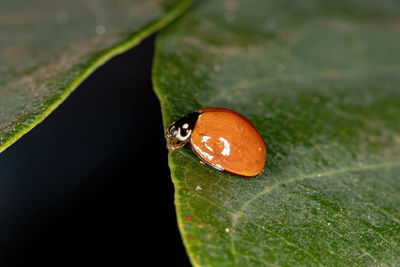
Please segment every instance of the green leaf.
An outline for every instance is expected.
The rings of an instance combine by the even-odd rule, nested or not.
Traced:
[[[110,1],[59,1],[49,0],[27,1],[2,0],[0,4],[0,152],[5,149],[46,117],[51,112],[88,76],[97,68],[112,57],[133,47],[145,38],[170,22],[183,12],[190,5],[190,0],[140,0],[130,1],[126,0]]]
[[[256,178],[242,178],[227,174],[201,164],[189,147],[169,152],[169,162],[176,191],[176,207],[181,234],[192,263],[198,266],[309,265],[397,265],[400,261],[400,21],[400,2],[393,0],[281,1],[231,0],[219,1],[198,1],[193,10],[158,35],[153,78],[155,88],[161,102],[165,127],[182,115],[201,108],[218,106],[234,109],[249,118],[259,130],[267,146],[267,160],[264,172]]]

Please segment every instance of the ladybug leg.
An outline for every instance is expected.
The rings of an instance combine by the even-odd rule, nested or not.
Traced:
[[[176,148],[178,148],[177,140],[175,139],[167,145],[167,149],[170,150],[172,149],[173,150]]]
[[[176,145],[176,141],[177,141],[176,139],[172,139],[172,142],[171,139],[167,139],[167,148],[168,150],[173,149],[174,149]]]
[[[173,139],[172,143],[168,144],[167,147],[168,150],[173,150],[184,146],[187,142],[188,141],[181,142],[183,141],[179,141],[178,139]]]
[[[207,164],[201,160],[200,159],[200,164],[205,165]]]

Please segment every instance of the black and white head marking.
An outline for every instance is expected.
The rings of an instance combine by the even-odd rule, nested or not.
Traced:
[[[173,149],[181,147],[185,145],[189,140],[192,132],[194,128],[200,113],[196,112],[184,116],[178,120],[172,123],[166,132],[165,137],[167,141],[167,145],[168,149]]]
[[[190,129],[185,129],[182,127],[174,127],[171,132],[171,134],[172,136],[180,141],[185,141],[190,137],[192,130]]]

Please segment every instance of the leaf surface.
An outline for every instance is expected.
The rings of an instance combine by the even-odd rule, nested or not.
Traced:
[[[202,108],[219,106],[233,109],[246,116],[259,130],[267,147],[267,160],[264,172],[259,177],[247,179],[230,175],[201,164],[189,147],[169,152],[169,162],[176,191],[175,199],[180,230],[192,263],[197,266],[309,265],[396,265],[400,260],[400,71],[400,3],[396,1],[349,0],[327,1],[235,0],[217,1],[198,1],[192,10],[158,35],[153,78],[155,89],[161,102],[165,127],[183,115]]]
[[[112,57],[127,50],[174,19],[188,7],[190,0],[141,0],[129,1],[125,0],[107,1],[58,1],[51,0],[23,1],[3,0],[0,4],[0,152],[6,148],[41,121],[53,110],[93,71]]]

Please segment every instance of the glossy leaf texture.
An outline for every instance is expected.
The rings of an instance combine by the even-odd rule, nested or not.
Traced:
[[[201,164],[189,147],[169,152],[169,162],[176,191],[176,205],[180,230],[192,263],[196,266],[254,266],[258,265],[291,266],[397,265],[400,260],[400,12],[400,2],[392,0],[376,1],[341,0],[335,1],[229,0],[219,1],[205,0],[197,2],[192,10],[158,36],[153,77],[155,88],[161,102],[165,127],[181,116],[201,108],[218,106],[233,109],[249,118],[260,132],[267,146],[267,160],[264,172],[259,177],[247,179],[230,175]]]
[[[69,1],[49,0],[27,1],[3,0],[0,4],[0,151],[2,151],[42,120],[53,110],[93,71],[112,57],[129,49],[151,34],[158,30],[170,22],[183,12],[190,5],[190,0],[149,0],[83,1],[75,0]]]

